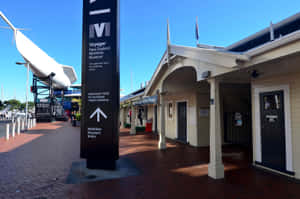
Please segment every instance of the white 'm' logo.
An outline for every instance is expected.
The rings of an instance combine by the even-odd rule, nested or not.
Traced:
[[[94,24],[90,25],[89,32],[89,37],[92,39],[96,37],[99,38],[103,37],[104,34],[106,37],[110,37],[111,33],[111,24],[107,22],[104,23],[96,24]],[[96,36],[95,34],[96,32]]]

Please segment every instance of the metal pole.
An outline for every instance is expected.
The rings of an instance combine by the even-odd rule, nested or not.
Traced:
[[[10,26],[12,30],[16,31],[17,30],[13,25],[6,17],[1,11],[0,13],[0,17]]]
[[[29,63],[27,63],[27,75],[26,90],[26,103],[25,118],[25,127],[27,130],[28,126],[28,101],[29,85]]]

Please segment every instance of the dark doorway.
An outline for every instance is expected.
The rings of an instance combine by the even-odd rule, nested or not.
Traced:
[[[249,151],[250,153],[252,146],[252,117],[251,112],[252,108],[251,101],[251,84],[230,84],[221,84],[221,91],[223,107],[223,115],[224,121],[223,119],[224,135],[224,140],[226,144],[231,144],[239,146]],[[236,94],[239,93],[239,95]]]
[[[286,172],[286,157],[285,134],[285,129],[284,106],[284,98],[283,91],[277,91],[273,92],[266,92],[260,94],[261,128],[262,157],[262,165],[282,172]]]
[[[154,108],[154,133],[157,133],[157,105],[155,105]]]
[[[179,102],[178,105],[178,115],[177,119],[178,127],[178,140],[185,143],[187,142],[187,103],[185,102]]]

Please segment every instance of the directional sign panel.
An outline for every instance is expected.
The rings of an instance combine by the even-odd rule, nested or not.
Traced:
[[[119,139],[118,135],[119,129],[119,92],[120,88],[119,83],[119,4],[118,0],[84,0],[83,17],[83,37],[82,60],[82,110],[81,133],[81,157],[90,160],[97,160],[101,161],[110,160],[117,160],[119,155]]]

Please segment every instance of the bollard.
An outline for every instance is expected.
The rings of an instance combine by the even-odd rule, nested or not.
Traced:
[[[29,119],[27,117],[25,127],[25,131],[26,131],[30,128],[29,125]]]
[[[27,119],[27,129],[28,129],[32,128],[30,126],[30,119]]]
[[[24,133],[27,129],[26,118],[25,120],[24,118]]]
[[[9,140],[9,123],[7,123],[6,126],[6,140]]]
[[[23,118],[21,121],[21,131],[24,131],[25,129],[25,120]]]
[[[14,122],[12,122],[12,136],[14,139],[15,135],[15,129],[16,123]]]
[[[19,117],[17,120],[17,135],[20,135],[20,129],[21,123],[20,125],[21,122]]]
[[[33,129],[34,127],[34,119],[32,117],[31,121],[31,125]]]

